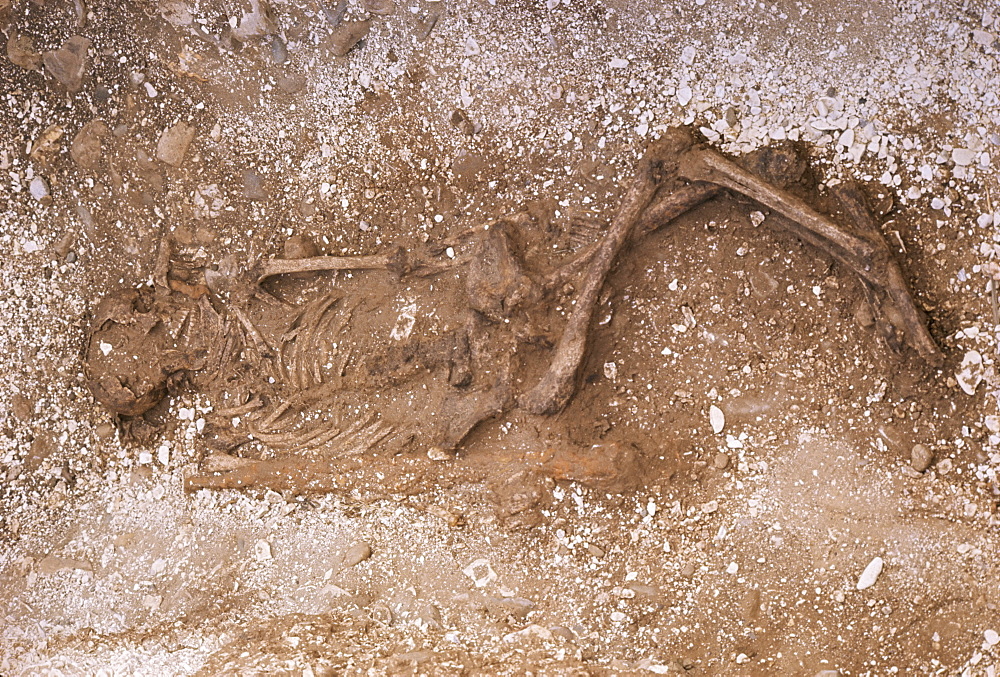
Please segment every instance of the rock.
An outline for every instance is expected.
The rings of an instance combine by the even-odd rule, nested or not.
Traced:
[[[76,239],[76,233],[71,230],[67,230],[54,245],[54,251],[59,257],[64,259],[68,258],[72,247]]]
[[[872,328],[875,324],[875,318],[870,305],[867,303],[859,303],[854,315],[854,320],[860,326],[864,328]]]
[[[52,574],[62,570],[73,569],[88,571],[94,570],[89,562],[51,555],[40,560],[37,566],[38,573],[43,574]]]
[[[974,163],[978,155],[978,152],[965,148],[955,148],[952,152],[952,159],[957,166],[967,166]]]
[[[298,259],[315,257],[319,255],[319,251],[312,239],[305,235],[297,234],[288,238],[284,243],[283,248],[284,258],[289,259]],[[288,277],[296,279],[306,279],[311,277],[315,274],[307,271],[293,273]]]
[[[759,615],[761,603],[761,591],[757,588],[752,588],[745,593],[740,601],[740,608],[742,617],[746,622],[750,622]]]
[[[568,641],[573,641],[575,637],[574,633],[569,629],[563,626],[554,625],[556,626],[550,626],[549,629],[553,636],[561,638]]]
[[[304,75],[294,75],[288,76],[282,75],[277,78],[276,82],[278,89],[289,94],[294,94],[300,92],[306,87],[307,81]]]
[[[720,470],[724,469],[729,466],[730,460],[729,455],[723,452],[717,452],[713,458],[713,466]]]
[[[11,31],[7,44],[6,52],[10,61],[16,65],[27,70],[37,71],[41,69],[42,61],[42,57],[40,53],[35,52],[33,43],[30,37],[18,34]]]
[[[535,603],[528,599],[517,597],[509,598],[487,598],[485,601],[486,610],[492,615],[499,620],[505,620],[509,617],[517,621],[524,621],[528,615],[535,607]]]
[[[350,547],[344,554],[342,558],[341,565],[342,569],[353,567],[371,557],[372,551],[370,545],[366,542],[360,541]]]
[[[472,121],[467,112],[460,108],[456,108],[450,117],[450,122],[463,133],[469,136],[473,136],[477,132],[476,124]]]
[[[284,40],[278,35],[271,36],[270,49],[272,62],[277,65],[282,65],[287,62],[288,59],[287,46]]]
[[[497,575],[487,559],[479,558],[471,563],[461,571],[472,580],[477,587],[484,587],[497,579]]]
[[[95,433],[99,439],[109,439],[113,437],[115,433],[115,427],[110,423],[105,421],[98,424],[95,428]]]
[[[859,578],[856,585],[857,590],[864,590],[874,585],[883,569],[884,563],[881,557],[875,557],[866,567]]]
[[[554,479],[576,481],[590,488],[609,494],[618,494],[633,490],[643,484],[648,478],[644,470],[643,459],[638,449],[631,445],[612,442],[607,444],[598,444],[583,448],[568,445],[554,448],[544,467],[547,474]]]
[[[182,121],[164,130],[161,134],[157,144],[156,159],[175,167],[179,167],[182,163],[188,148],[193,140],[196,133],[196,129]]]
[[[194,18],[186,4],[180,0],[160,0],[158,9],[162,17],[174,26],[182,27],[192,24]]]
[[[684,578],[688,579],[692,578],[696,570],[695,565],[691,562],[686,562],[682,567],[680,571],[680,575]]]
[[[709,414],[711,426],[714,433],[721,433],[725,425],[725,416],[721,409],[714,405],[711,405],[709,409]]]
[[[244,187],[244,197],[250,200],[266,200],[268,196],[264,186],[264,182],[261,176],[250,170],[243,170],[242,176]]]
[[[48,184],[42,177],[36,176],[31,181],[29,185],[29,189],[31,196],[44,205],[50,204],[52,200],[51,199]]]
[[[28,423],[34,414],[35,406],[31,401],[21,393],[16,393],[12,399],[12,411],[17,419],[22,423]]]
[[[362,0],[362,6],[365,11],[371,14],[383,16],[391,15],[395,9],[395,5],[394,0]]]
[[[242,16],[237,27],[233,29],[232,34],[243,43],[253,39],[276,33],[279,30],[270,7],[265,3],[258,0],[251,0],[251,11]]]
[[[960,366],[960,371],[954,375],[958,384],[963,391],[970,396],[975,395],[977,389],[984,377],[983,357],[977,350],[967,351]]]
[[[262,538],[254,544],[254,557],[256,561],[261,562],[270,561],[273,557],[270,543]]]
[[[514,473],[503,482],[493,487],[495,498],[495,509],[498,519],[506,526],[513,528],[528,528],[536,526],[541,523],[542,517],[540,507],[544,499],[543,489],[540,476],[534,471],[526,469]]]
[[[87,169],[96,169],[100,162],[102,154],[102,145],[101,140],[109,131],[105,123],[99,119],[95,119],[84,125],[75,136],[71,144],[70,153],[73,160],[81,167]]]
[[[816,673],[813,677],[840,677],[841,674],[839,670],[833,669],[831,670],[822,670]]]
[[[911,454],[910,465],[916,471],[921,473],[927,470],[933,462],[934,458],[933,452],[930,448],[923,444],[917,444],[912,447]]]
[[[507,634],[503,638],[505,642],[514,643],[518,643],[536,639],[545,640],[550,640],[552,637],[552,632],[547,628],[536,624],[532,624],[521,630]]]
[[[87,53],[91,44],[90,40],[81,36],[72,36],[59,49],[45,52],[42,58],[46,70],[70,92],[74,93],[80,90],[87,65]]]
[[[336,56],[344,56],[362,40],[368,33],[372,23],[369,19],[362,21],[347,21],[342,23],[333,30],[327,40],[330,51]]]

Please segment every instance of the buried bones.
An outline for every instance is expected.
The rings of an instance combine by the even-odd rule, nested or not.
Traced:
[[[848,182],[833,187],[843,223],[821,213],[791,191],[806,170],[805,160],[788,145],[768,147],[737,162],[694,141],[686,128],[673,128],[646,150],[610,224],[599,240],[566,261],[552,262],[546,248],[537,245],[539,225],[523,212],[463,234],[454,259],[398,248],[385,254],[353,257],[319,256],[300,246],[305,257],[263,260],[232,280],[226,304],[203,284],[176,276],[169,245],[162,248],[153,287],[120,290],[105,297],[95,310],[85,349],[86,376],[95,398],[127,426],[149,412],[185,381],[206,395],[213,407],[201,469],[185,479],[188,489],[260,486],[298,491],[338,491],[372,481],[372,456],[385,457],[395,472],[389,481],[379,474],[382,492],[418,491],[427,475],[440,479],[442,464],[481,422],[509,411],[544,418],[562,412],[577,390],[593,318],[607,276],[624,249],[693,208],[728,190],[771,209],[767,224],[787,231],[842,264],[861,284],[881,338],[896,352],[913,354],[934,366],[942,356],[858,186]],[[640,473],[641,453],[625,444],[582,449],[568,445],[533,455],[528,465],[537,476],[578,480],[607,491],[624,491]],[[317,271],[359,270],[355,280],[291,305],[263,288]],[[364,285],[366,275],[383,275],[391,284]],[[510,502],[530,504],[532,497],[516,492]]]

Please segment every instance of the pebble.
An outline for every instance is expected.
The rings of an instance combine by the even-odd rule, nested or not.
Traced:
[[[94,169],[98,167],[102,156],[102,139],[109,131],[105,123],[99,119],[95,119],[84,125],[78,132],[71,143],[70,154],[75,163],[85,169]]]
[[[710,421],[713,432],[717,434],[721,432],[725,425],[725,416],[721,409],[714,405],[711,405],[709,411]]]
[[[45,52],[42,58],[46,70],[71,93],[79,91],[86,71],[88,50],[92,41],[81,36],[72,36],[59,49]]]
[[[930,448],[923,444],[915,444],[911,451],[911,458],[910,463],[912,468],[916,471],[921,473],[927,470],[933,462],[934,458],[933,452]]]
[[[277,35],[272,35],[271,40],[270,49],[272,62],[277,65],[282,65],[286,63],[288,59],[287,46],[283,39]]]
[[[189,146],[193,140],[196,133],[196,128],[181,121],[163,131],[158,140],[156,152],[156,159],[175,167],[179,167],[182,163]]]
[[[267,200],[268,194],[264,186],[263,177],[250,170],[244,170],[242,173],[244,198],[255,201]]]
[[[877,580],[883,569],[884,563],[881,557],[875,557],[866,567],[859,578],[856,585],[857,590],[864,590],[873,586]]]
[[[694,564],[690,562],[686,562],[682,567],[680,571],[681,577],[688,579],[692,578],[695,572],[696,568]]]
[[[36,176],[31,181],[29,185],[29,190],[33,198],[43,204],[47,204],[51,203],[51,199],[48,184],[42,177]]]
[[[952,152],[952,159],[957,166],[967,166],[974,163],[978,153],[975,151],[965,148],[955,148]]]
[[[42,62],[42,57],[40,53],[35,52],[33,42],[30,37],[18,34],[11,29],[8,36],[7,47],[7,55],[11,62],[24,69],[36,71],[40,70]]]
[[[270,543],[263,539],[256,542],[254,546],[254,553],[255,559],[259,562],[264,562],[272,559],[272,553]]]
[[[476,587],[483,587],[496,580],[498,576],[486,558],[480,558],[475,560],[462,570],[464,574],[474,581]]]
[[[991,647],[997,645],[1000,641],[1000,635],[995,630],[991,629],[987,629],[984,633],[984,638],[987,644]]]
[[[393,14],[395,8],[395,4],[394,0],[363,0],[362,5],[363,9],[367,12],[375,15],[386,16]]]
[[[347,21],[342,23],[333,30],[329,37],[329,45],[332,53],[336,56],[344,56],[364,38],[367,36],[371,26],[371,20],[365,20],[363,21]]]
[[[350,547],[343,555],[341,563],[342,568],[350,568],[370,558],[372,553],[371,546],[366,542],[360,541]]]
[[[854,319],[862,328],[869,328],[875,326],[875,318],[872,310],[870,304],[866,303],[860,303],[857,308],[854,314]]]

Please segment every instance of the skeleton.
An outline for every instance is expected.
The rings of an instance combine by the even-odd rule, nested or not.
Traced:
[[[588,331],[605,281],[622,249],[724,191],[737,192],[776,213],[767,222],[791,233],[833,258],[860,279],[883,339],[895,351],[911,350],[933,365],[942,357],[858,188],[845,183],[834,190],[851,227],[840,225],[785,189],[804,171],[804,162],[788,149],[765,149],[743,167],[719,153],[695,143],[684,128],[670,130],[645,153],[605,235],[587,252],[547,273],[527,266],[518,249],[518,234],[533,226],[526,215],[514,215],[478,232],[468,254],[442,264],[398,249],[385,255],[264,260],[250,270],[238,303],[217,311],[203,287],[170,279],[168,254],[161,258],[155,289],[127,290],[108,296],[96,309],[85,354],[88,381],[97,400],[115,414],[135,418],[156,405],[185,378],[216,394],[216,418],[241,421],[236,431],[218,425],[200,473],[188,477],[190,489],[257,486],[334,491],[351,482],[348,476],[372,472],[368,457],[383,452],[405,466],[447,459],[480,422],[515,408],[541,416],[559,413],[573,397],[586,351]],[[304,273],[333,270],[379,271],[412,284],[464,285],[465,307],[436,307],[429,339],[412,337],[415,309],[389,313],[395,297],[373,298],[328,292],[299,307],[285,308],[259,290],[272,279]],[[575,302],[556,339],[540,327],[553,322],[546,299],[578,279]],[[524,346],[552,345],[548,366],[535,380],[518,360]],[[588,461],[572,454],[542,463],[558,479],[578,477],[571,466]],[[364,334],[363,351],[343,349],[351,332]],[[249,438],[261,446],[255,453],[235,453]],[[377,391],[380,402],[359,402],[356,393]],[[280,314],[259,311],[282,307]]]

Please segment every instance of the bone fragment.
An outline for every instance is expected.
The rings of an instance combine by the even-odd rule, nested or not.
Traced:
[[[673,130],[648,150],[637,169],[636,175],[608,231],[589,263],[584,281],[562,335],[555,349],[550,366],[539,382],[519,399],[519,404],[532,414],[551,414],[563,409],[574,393],[576,375],[586,350],[588,330],[599,295],[609,271],[636,224],[670,169],[667,164],[690,146],[690,137],[683,130]]]
[[[802,200],[770,184],[744,169],[714,150],[702,148],[687,152],[680,160],[679,174],[689,180],[710,182],[742,194],[764,204],[786,218],[775,220],[780,226],[828,254],[858,275],[866,289],[869,299],[882,318],[882,332],[892,347],[904,342],[930,363],[935,364],[941,360],[940,351],[927,330],[925,320],[909,292],[900,269],[859,193],[845,187],[837,191],[849,216],[862,233],[857,234],[838,225],[831,219],[814,210]]]

